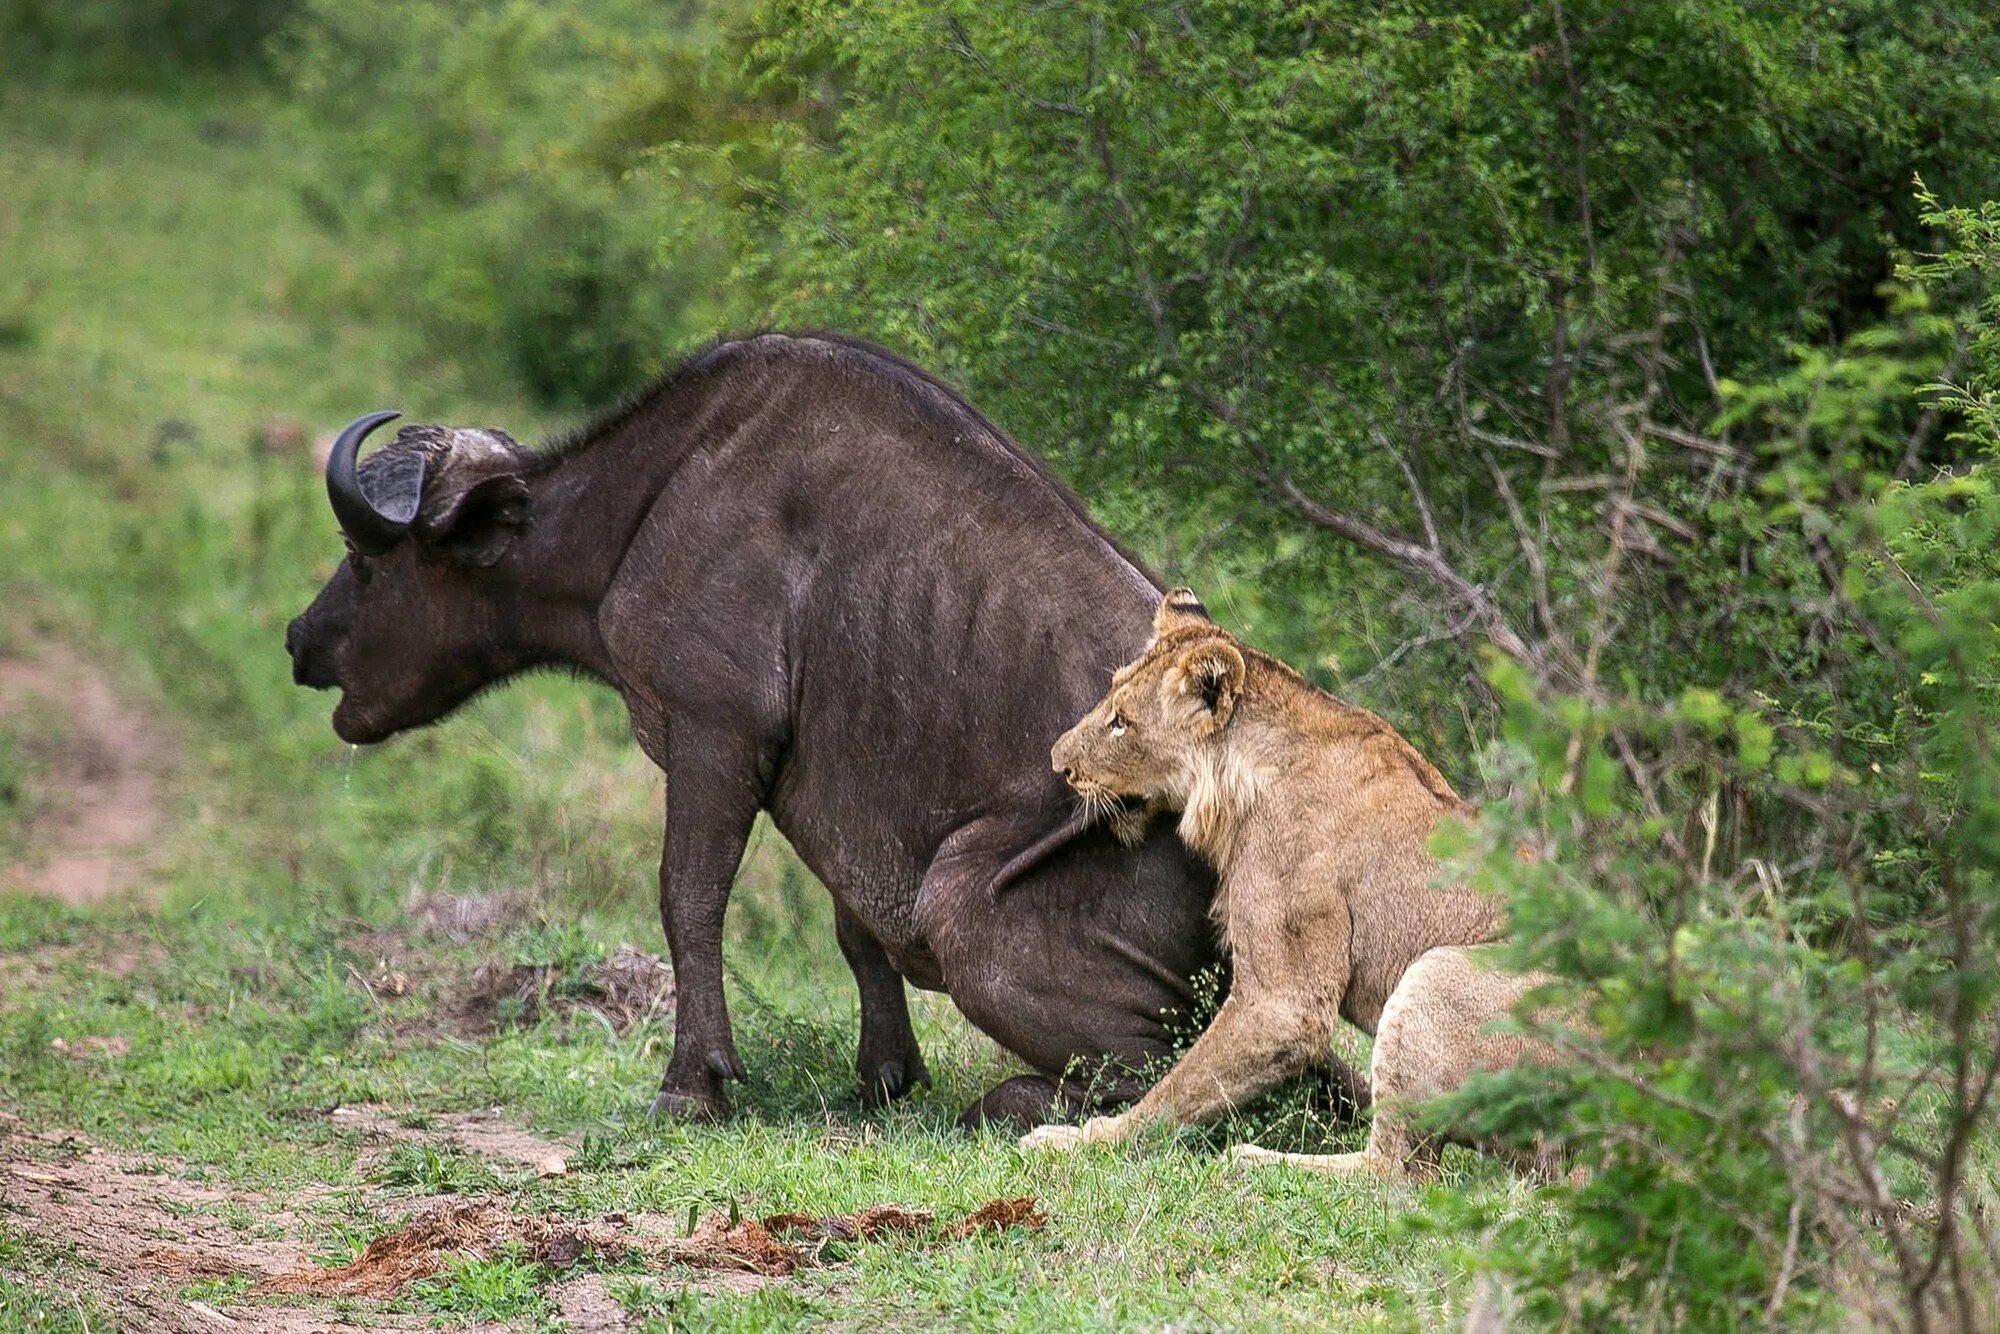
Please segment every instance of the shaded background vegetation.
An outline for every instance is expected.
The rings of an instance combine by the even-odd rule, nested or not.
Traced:
[[[1252,638],[1397,722],[1490,812],[1485,842],[1459,850],[1511,892],[1525,956],[1595,996],[1577,1074],[1482,1091],[1475,1113],[1516,1128],[1556,1123],[1594,1175],[1559,1197],[1567,1225],[1517,1229],[1444,1205],[1551,1322],[1830,1319],[1851,1303],[1913,1328],[1990,1319],[2000,1253],[1991,1222],[2000,896],[1991,724],[2000,516],[1992,491],[2000,177],[2000,22],[1973,0],[1613,4],[684,3],[319,0],[245,7],[9,2],[0,29],[44,90],[140,79],[205,88],[215,134],[231,134],[234,99],[255,98],[299,155],[294,187],[313,242],[276,261],[286,304],[378,319],[398,350],[296,345],[298,365],[375,357],[435,368],[406,401],[517,403],[531,425],[626,392],[715,333],[771,323],[831,326],[876,338],[940,370],[1063,473],[1107,523]],[[294,605],[327,544],[305,480],[264,486],[240,454],[182,510],[127,529],[130,550],[172,575],[165,588],[104,570],[102,600],[174,626],[154,658],[173,690],[273,723],[304,766],[318,746],[315,705],[236,661]],[[528,862],[601,903],[643,896],[649,858],[640,821],[579,829],[578,792],[443,733],[359,778],[371,831],[436,876],[503,874]],[[539,756],[613,743],[622,721],[602,702],[548,685],[523,705],[483,705],[470,725],[535,738]],[[286,852],[311,883],[360,885],[374,875],[310,839]],[[808,950],[816,896],[791,872],[766,912]],[[338,371],[294,411],[320,425],[361,410]],[[38,294],[0,288],[0,324],[36,339]],[[1524,839],[1552,855],[1530,868],[1501,851]]]

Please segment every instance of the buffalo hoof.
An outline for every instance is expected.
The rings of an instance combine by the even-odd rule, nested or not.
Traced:
[[[731,1106],[727,1097],[719,1093],[690,1093],[677,1090],[662,1089],[653,1100],[649,1109],[649,1116],[691,1122],[717,1122],[727,1119],[731,1112]]]
[[[960,1130],[970,1133],[988,1127],[1016,1137],[1048,1122],[1072,1119],[1081,1108],[1051,1080],[1039,1076],[1025,1075],[1009,1079],[989,1091],[960,1115],[957,1124]]]
[[[872,1075],[867,1074],[865,1065],[859,1089],[860,1102],[865,1109],[875,1110],[908,1096],[919,1087],[931,1087],[931,1075],[921,1057],[913,1054],[910,1058],[885,1060],[876,1065]]]
[[[651,1114],[656,1117],[664,1115],[691,1121],[715,1121],[727,1118],[731,1111],[731,1103],[723,1087],[726,1080],[746,1078],[745,1069],[733,1051],[714,1049],[697,1063],[670,1062],[659,1093],[652,1103]]]

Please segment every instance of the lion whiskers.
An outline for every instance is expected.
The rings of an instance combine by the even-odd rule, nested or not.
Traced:
[[[1128,847],[1136,846],[1144,840],[1154,814],[1163,808],[1157,798],[1143,799],[1120,794],[1096,784],[1078,788],[1073,784],[1079,802],[1084,808],[1086,822],[1091,824],[1104,823],[1120,843]]]
[[[1084,809],[1087,821],[1091,823],[1115,821],[1126,809],[1126,803],[1123,797],[1097,784],[1085,782],[1080,784],[1073,783],[1072,788]]]

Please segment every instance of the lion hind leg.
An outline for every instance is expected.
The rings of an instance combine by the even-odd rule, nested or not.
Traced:
[[[1334,1175],[1367,1175],[1391,1182],[1433,1177],[1440,1167],[1441,1141],[1410,1124],[1406,1107],[1457,1089],[1474,1071],[1504,1068],[1524,1058],[1527,1049],[1519,1037],[1487,1031],[1492,1021],[1502,1016],[1534,980],[1483,969],[1465,947],[1441,947],[1426,952],[1405,973],[1385,1005],[1378,1025],[1369,1080],[1375,1101],[1368,1145],[1361,1152],[1325,1155],[1280,1153],[1247,1144],[1232,1150],[1232,1159],[1241,1163],[1282,1164]]]
[[[1538,980],[1484,967],[1472,947],[1447,946],[1430,949],[1408,968],[1383,1008],[1371,1062],[1371,1086],[1378,1100],[1368,1153],[1400,1159],[1409,1175],[1432,1176],[1439,1170],[1442,1140],[1412,1127],[1403,1109],[1457,1090],[1476,1072],[1506,1069],[1532,1057],[1534,1047],[1520,1036],[1494,1027]]]
[[[1371,1177],[1392,1182],[1405,1179],[1405,1166],[1400,1160],[1382,1156],[1371,1150],[1337,1154],[1313,1154],[1273,1151],[1249,1144],[1232,1146],[1228,1155],[1233,1164],[1256,1166],[1287,1166],[1324,1175],[1355,1177]]]

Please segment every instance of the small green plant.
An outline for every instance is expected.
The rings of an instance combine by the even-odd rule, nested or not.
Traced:
[[[370,1179],[378,1184],[405,1188],[419,1194],[472,1194],[496,1189],[499,1184],[498,1175],[481,1158],[452,1149],[441,1149],[429,1144],[401,1144],[394,1146],[370,1174]]]
[[[87,1334],[91,1330],[109,1328],[112,1322],[95,1298],[77,1282],[81,1263],[73,1249],[60,1242],[41,1238],[18,1229],[6,1214],[0,1214],[0,1329],[19,1330],[26,1334]]]
[[[551,968],[560,978],[577,978],[590,966],[601,962],[607,957],[608,949],[602,942],[595,940],[575,921],[541,924],[525,932],[512,943],[511,960],[517,967]]]
[[[636,1128],[620,1133],[604,1134],[586,1132],[569,1160],[570,1170],[596,1172],[619,1171],[640,1165],[650,1160],[657,1152],[657,1141],[642,1129]]]
[[[544,1271],[517,1247],[506,1247],[488,1257],[455,1257],[443,1272],[412,1286],[409,1297],[421,1306],[443,1314],[484,1321],[540,1320],[548,1314],[548,1304],[540,1288]]]
[[[631,1278],[613,1281],[607,1289],[613,1299],[650,1334],[661,1334],[702,1331],[744,1332],[809,1327],[824,1321],[828,1314],[823,1305],[783,1284],[765,1288],[746,1298],[718,1298],[688,1287],[648,1280]]]
[[[308,1003],[301,1017],[301,1040],[313,1048],[337,1050],[347,1045],[368,1016],[367,995],[351,974],[329,962],[312,976]]]
[[[0,1272],[0,1327],[29,1334],[87,1334],[92,1330],[107,1327],[101,1313],[96,1313],[96,1304],[71,1288],[19,1281]]]

